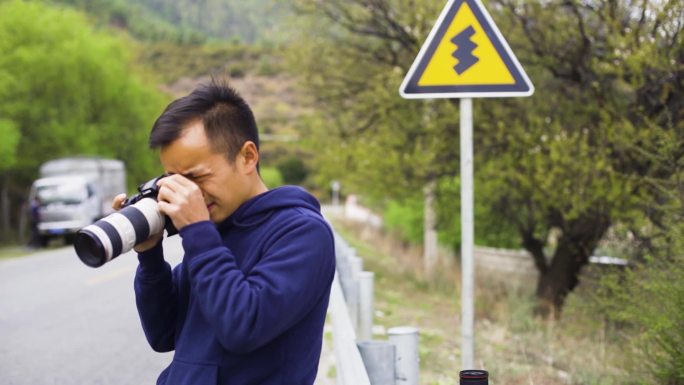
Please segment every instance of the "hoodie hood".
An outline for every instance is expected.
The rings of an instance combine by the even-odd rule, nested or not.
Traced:
[[[265,192],[254,197],[242,204],[238,209],[218,226],[222,228],[233,226],[240,227],[249,227],[258,225],[266,220],[276,211],[288,208],[303,208],[308,209],[320,214],[320,205],[316,198],[311,195],[303,188],[296,186],[284,186]]]

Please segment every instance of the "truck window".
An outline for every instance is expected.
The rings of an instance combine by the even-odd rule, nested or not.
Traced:
[[[78,204],[85,200],[88,193],[83,185],[48,185],[46,186],[38,186],[36,192],[42,205],[48,205],[53,203],[72,204]]]

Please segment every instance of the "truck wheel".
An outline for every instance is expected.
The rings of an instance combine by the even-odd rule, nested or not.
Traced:
[[[47,246],[49,243],[50,237],[46,235],[41,235],[39,238],[39,246],[43,248],[47,247]]]

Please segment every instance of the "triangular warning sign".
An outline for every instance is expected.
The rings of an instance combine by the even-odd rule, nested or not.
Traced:
[[[418,55],[402,84],[400,91],[403,98],[466,98],[528,96],[534,92],[534,88],[527,75],[481,2],[477,0],[449,0]]]

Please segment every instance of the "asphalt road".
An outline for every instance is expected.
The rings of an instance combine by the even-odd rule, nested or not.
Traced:
[[[27,257],[0,261],[0,385],[49,385],[53,384],[76,385],[120,385],[154,384],[158,375],[172,359],[172,353],[160,354],[153,351],[147,344],[140,325],[134,301],[133,280],[138,261],[134,253],[126,254],[96,270],[82,264],[71,247],[43,251]],[[173,265],[179,261],[182,253],[179,237],[171,237],[164,243],[167,259]]]
[[[90,268],[80,262],[71,246],[44,251],[25,257],[0,261],[0,385],[135,385],[154,384],[158,375],[171,361],[173,353],[156,353],[148,346],[140,325],[134,299],[133,282],[137,261],[135,253],[128,253],[97,269]],[[330,385],[336,382],[327,375],[334,362],[332,347],[325,343],[323,349],[316,385]],[[173,266],[183,258],[180,237],[176,236],[164,240],[165,258]]]

